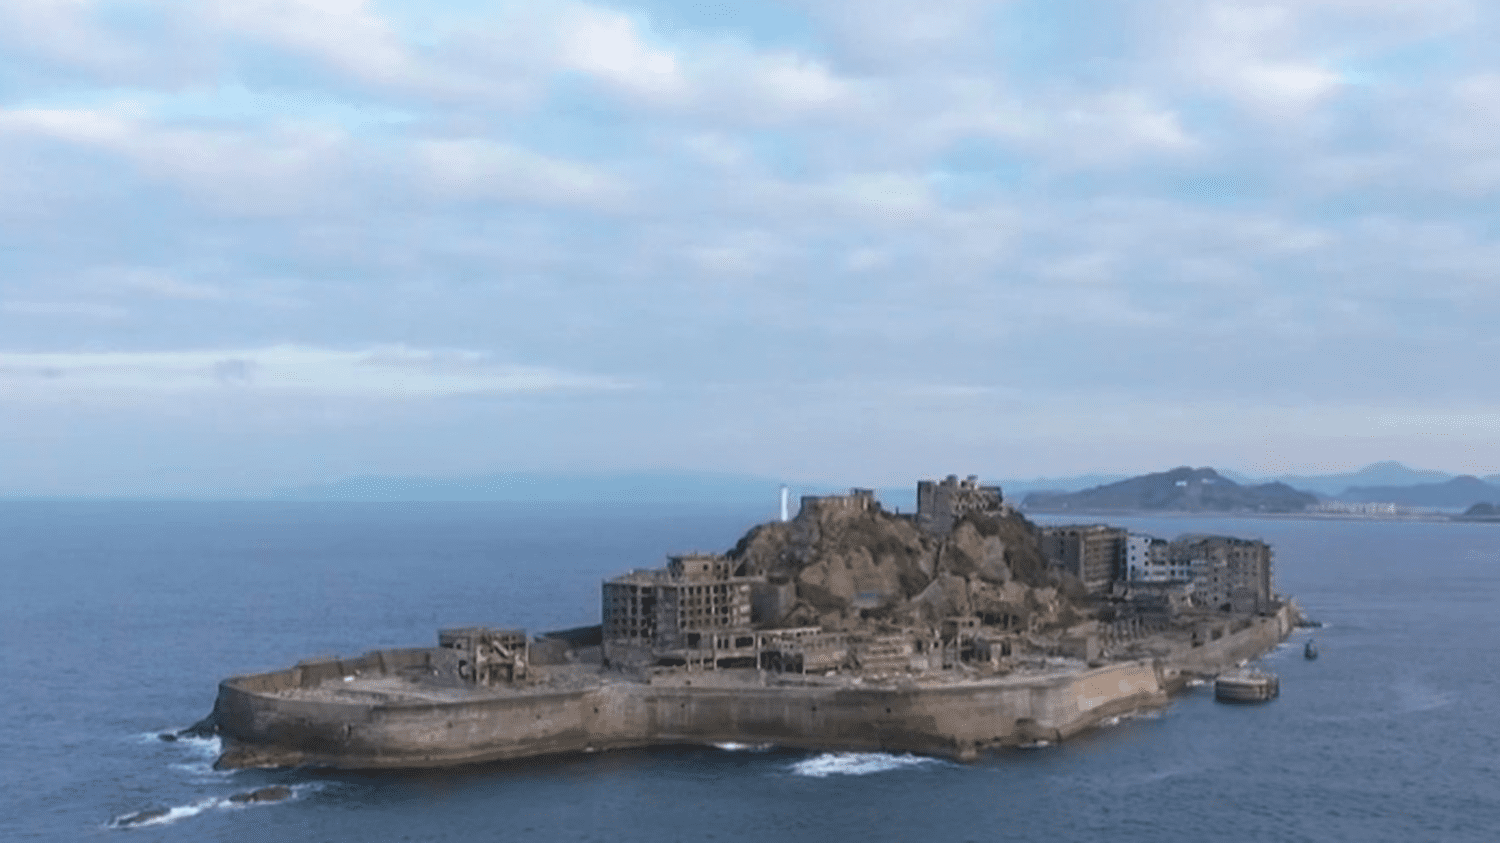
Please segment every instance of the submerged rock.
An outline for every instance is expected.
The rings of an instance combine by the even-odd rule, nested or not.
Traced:
[[[121,816],[115,820],[114,825],[118,827],[127,827],[141,824],[167,816],[171,810],[167,808],[153,808]]]

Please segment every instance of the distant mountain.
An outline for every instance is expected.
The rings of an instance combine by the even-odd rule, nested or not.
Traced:
[[[1033,492],[1074,492],[1127,479],[1131,475],[1121,474],[1104,474],[1096,473],[1075,476],[1051,478],[1045,477],[1004,480],[997,482],[1002,486],[1004,495],[1007,500],[1018,500]]]
[[[1317,502],[1317,497],[1278,482],[1244,486],[1224,477],[1211,468],[1180,467],[1171,471],[1145,475],[1075,493],[1057,494],[1038,492],[1027,496],[1022,505],[1024,510],[1040,512],[1108,512],[1131,511],[1214,512],[1298,512]]]
[[[584,474],[520,472],[451,478],[432,478],[401,476],[372,476],[352,478],[330,483],[279,490],[272,496],[281,500],[308,501],[370,501],[443,502],[453,501],[764,504],[773,512],[779,502],[780,480],[750,475],[688,472],[636,472]],[[842,489],[794,485],[793,497],[803,494],[827,494]]]
[[[1426,483],[1443,483],[1455,476],[1441,471],[1413,469],[1393,460],[1371,464],[1355,472],[1324,475],[1282,475],[1270,479],[1327,497],[1342,497],[1343,491],[1354,486],[1402,486]]]
[[[1415,507],[1426,507],[1463,510],[1479,502],[1500,500],[1500,485],[1486,482],[1474,476],[1463,475],[1444,482],[1394,486],[1369,486],[1351,487],[1339,495],[1339,499],[1352,502],[1383,502]]]

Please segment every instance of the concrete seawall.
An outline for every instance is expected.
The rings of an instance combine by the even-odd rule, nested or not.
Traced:
[[[1167,698],[1156,666],[1135,661],[1076,673],[919,687],[759,686],[750,670],[742,683],[712,687],[608,681],[591,690],[502,696],[442,703],[355,703],[296,699],[253,690],[234,678],[222,684],[213,716],[228,745],[219,766],[246,767],[313,765],[352,768],[437,766],[658,744],[749,742],[818,749],[907,751],[972,759],[982,748],[1065,738],[1117,713],[1163,704]]]
[[[588,687],[568,690],[539,689],[500,694],[472,693],[450,700],[324,700],[306,692],[356,673],[383,675],[422,663],[424,650],[379,651],[353,660],[323,662],[223,681],[212,717],[226,744],[220,767],[321,766],[356,768],[443,766],[564,753],[679,743],[766,743],[811,749],[904,751],[969,759],[987,748],[1066,739],[1112,716],[1165,704],[1177,674],[1214,672],[1269,650],[1291,630],[1295,610],[1286,610],[1163,662],[1120,662],[1096,668],[927,684],[908,679],[890,684],[784,684],[751,671],[666,675],[645,683],[601,676]]]

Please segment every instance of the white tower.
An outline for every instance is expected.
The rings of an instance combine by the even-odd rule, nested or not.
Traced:
[[[780,491],[780,520],[784,522],[788,521],[790,517],[789,512],[789,487],[783,484]]]

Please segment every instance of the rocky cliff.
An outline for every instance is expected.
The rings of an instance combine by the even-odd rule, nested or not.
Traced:
[[[874,625],[929,626],[946,617],[980,615],[989,623],[1033,631],[1065,628],[1083,617],[1076,603],[1082,586],[1048,571],[1033,525],[1019,514],[967,514],[944,537],[927,534],[909,517],[871,508],[806,508],[792,521],[764,524],[751,529],[728,555],[738,562],[738,572],[796,584],[797,604],[777,625],[820,625],[829,629],[856,630]]]

